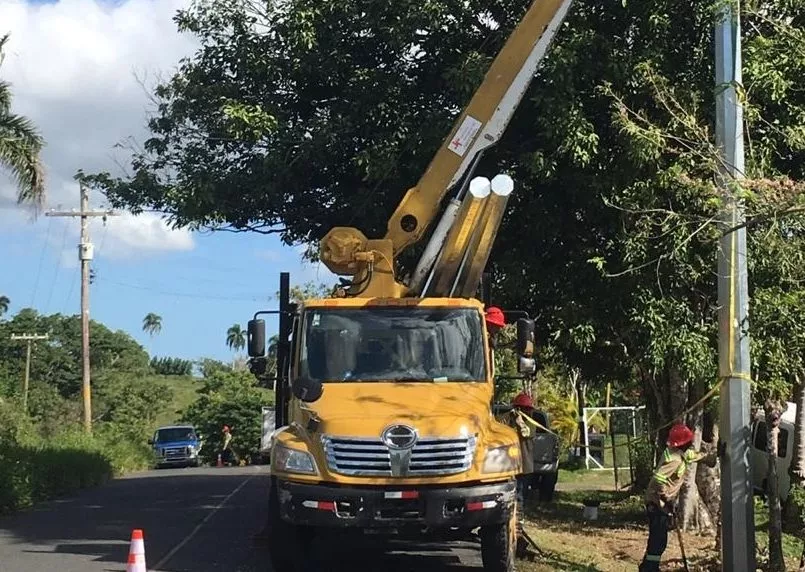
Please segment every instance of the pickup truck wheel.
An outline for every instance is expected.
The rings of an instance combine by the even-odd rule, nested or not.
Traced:
[[[305,536],[301,528],[281,519],[276,485],[272,484],[269,494],[268,519],[268,527],[267,532],[269,553],[273,572],[305,572],[310,569],[309,558],[309,549],[310,539]]]
[[[556,485],[558,478],[558,473],[551,473],[542,476],[539,486],[539,499],[543,502],[551,502],[553,499]]]
[[[507,522],[496,525],[485,526],[480,528],[481,550],[484,572],[514,572],[514,568],[517,538],[517,509],[516,504],[512,509],[510,517]]]

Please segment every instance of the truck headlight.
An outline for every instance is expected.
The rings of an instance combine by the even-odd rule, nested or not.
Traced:
[[[293,449],[284,446],[280,444],[274,444],[273,451],[275,458],[276,465],[279,470],[288,472],[310,474],[317,474],[317,470],[312,456],[306,452]]]
[[[512,445],[506,445],[508,446],[496,447],[488,449],[484,459],[482,473],[500,473],[513,472],[517,470],[519,453],[516,446]]]

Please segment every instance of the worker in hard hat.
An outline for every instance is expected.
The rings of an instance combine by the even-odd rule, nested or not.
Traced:
[[[649,484],[645,497],[645,503],[649,521],[649,533],[645,555],[639,567],[639,572],[659,572],[661,557],[667,546],[668,530],[674,526],[674,514],[675,504],[685,478],[687,470],[691,464],[701,461],[711,467],[715,466],[717,455],[716,451],[706,454],[696,452],[693,448],[694,435],[690,428],[679,422],[671,428],[667,440],[667,446]]]
[[[523,533],[524,509],[526,488],[534,471],[534,443],[535,426],[532,418],[534,410],[533,399],[527,394],[523,392],[515,396],[512,402],[512,409],[504,415],[502,421],[516,430],[519,438],[521,462],[521,470],[517,477],[517,507],[518,511],[517,534],[517,553],[520,557],[525,553],[528,543]]]
[[[227,466],[231,466],[235,461],[233,451],[231,445],[232,440],[232,436],[229,425],[223,425],[222,430],[222,437],[223,441],[222,454],[223,461]]]
[[[497,334],[505,327],[505,318],[503,313],[499,307],[490,306],[486,311],[485,318],[487,329],[489,333],[489,341],[492,348],[496,347]]]

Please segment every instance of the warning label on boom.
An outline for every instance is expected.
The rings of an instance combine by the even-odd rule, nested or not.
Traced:
[[[458,155],[463,157],[469,147],[472,143],[482,124],[480,121],[468,115],[462,122],[448,146],[449,149]]]

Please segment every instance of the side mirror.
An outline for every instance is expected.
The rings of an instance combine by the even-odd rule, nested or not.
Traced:
[[[265,321],[261,319],[249,320],[247,327],[248,341],[248,353],[250,357],[260,357],[265,355]]]
[[[154,445],[154,443],[155,443],[153,438],[149,438],[148,441],[147,441],[149,445]]]
[[[536,347],[535,334],[535,321],[528,319],[522,318],[517,320],[516,324],[517,328],[517,351],[518,355],[527,358],[532,358],[534,355]]]
[[[518,360],[518,372],[525,375],[532,375],[536,373],[536,361],[532,358],[528,358],[520,356]]]
[[[292,391],[295,397],[303,401],[310,403],[317,401],[323,395],[323,385],[320,381],[299,377],[292,382]]]

